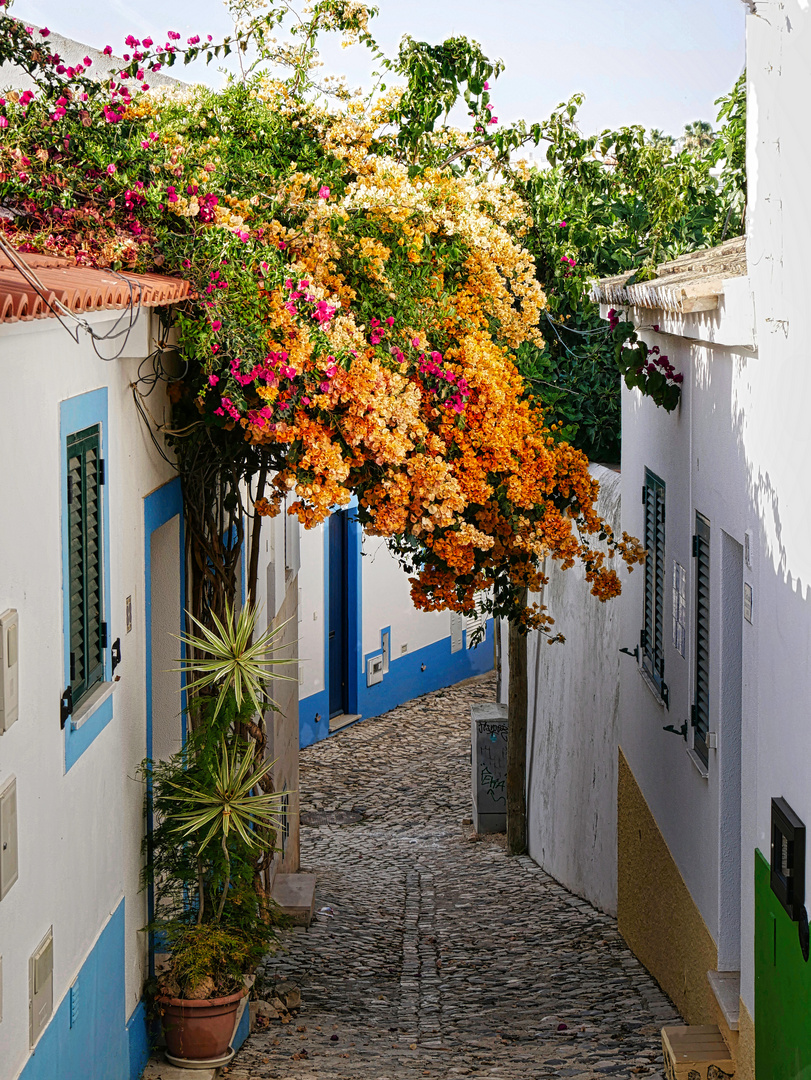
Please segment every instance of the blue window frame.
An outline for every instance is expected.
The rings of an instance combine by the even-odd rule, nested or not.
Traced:
[[[113,717],[112,697],[101,693],[111,677],[106,611],[110,592],[109,549],[109,512],[106,483],[108,392],[106,387],[61,402],[60,425],[62,510],[61,517],[62,551],[64,671],[65,700],[73,699],[65,709],[65,767],[68,771]],[[81,717],[81,724],[76,721],[77,712]]]

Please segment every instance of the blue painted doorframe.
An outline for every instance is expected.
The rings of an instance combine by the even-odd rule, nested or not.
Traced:
[[[361,582],[362,530],[353,506],[346,510],[332,512],[325,529],[324,568],[324,599],[328,617],[325,621],[325,678],[328,715],[336,715],[341,711],[354,715],[359,712],[360,667],[362,660],[362,593]],[[341,677],[342,709],[333,712],[333,679],[337,683]],[[339,625],[333,626],[333,594],[337,605],[343,603],[343,616]],[[332,645],[337,639],[330,639],[330,633],[334,628],[337,632],[342,628],[344,639],[340,647]],[[337,533],[333,542],[333,529]],[[336,606],[336,619],[340,609]]]
[[[348,607],[346,566],[347,560],[347,511],[336,511],[328,518],[329,546],[328,635],[328,661],[329,719],[348,712],[348,679],[347,646],[348,630],[347,621]]]

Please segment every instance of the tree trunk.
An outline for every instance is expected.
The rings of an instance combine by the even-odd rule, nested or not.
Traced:
[[[526,852],[526,762],[528,696],[527,661],[527,637],[510,621],[509,629],[508,745],[507,752],[507,841],[509,854],[518,855]]]

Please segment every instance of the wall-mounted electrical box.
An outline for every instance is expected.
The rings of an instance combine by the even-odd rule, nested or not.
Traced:
[[[367,686],[371,686],[377,684],[382,683],[384,674],[383,669],[383,655],[378,655],[369,658],[367,661]]]
[[[381,633],[382,651],[383,664],[382,667],[383,674],[388,673],[390,661],[390,631],[388,630]]]
[[[0,734],[8,729],[18,718],[18,612],[13,609],[8,609],[0,615]]]
[[[12,776],[0,790],[0,900],[3,899],[18,878],[18,855],[16,781]]]
[[[806,832],[804,823],[799,819],[783,797],[771,799],[771,867],[770,880],[771,888],[792,920],[798,921],[804,909],[805,892]]]
[[[53,928],[51,927],[29,960],[29,999],[30,1045],[34,1046],[47,1025],[53,1011]]]
[[[451,652],[454,653],[462,650],[463,646],[463,638],[464,618],[462,614],[457,612],[452,611],[450,615],[451,645]]]

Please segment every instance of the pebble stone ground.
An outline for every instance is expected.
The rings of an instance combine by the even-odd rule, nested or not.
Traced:
[[[251,1035],[226,1074],[229,1080],[403,1080],[468,1076],[493,1080],[558,1077],[586,1080],[608,1077],[661,1079],[660,1027],[678,1020],[677,1011],[621,941],[615,921],[564,889],[526,857],[508,858],[502,837],[479,840],[463,822],[470,817],[470,704],[495,699],[493,678],[486,676],[414,700],[381,717],[359,723],[301,752],[302,810],[364,810],[360,824],[302,827],[302,869],[317,873],[316,908],[332,907],[335,917],[319,915],[310,928],[285,931],[282,950],[271,957],[263,974],[268,984],[288,978],[300,984],[304,1004],[291,1023]]]

